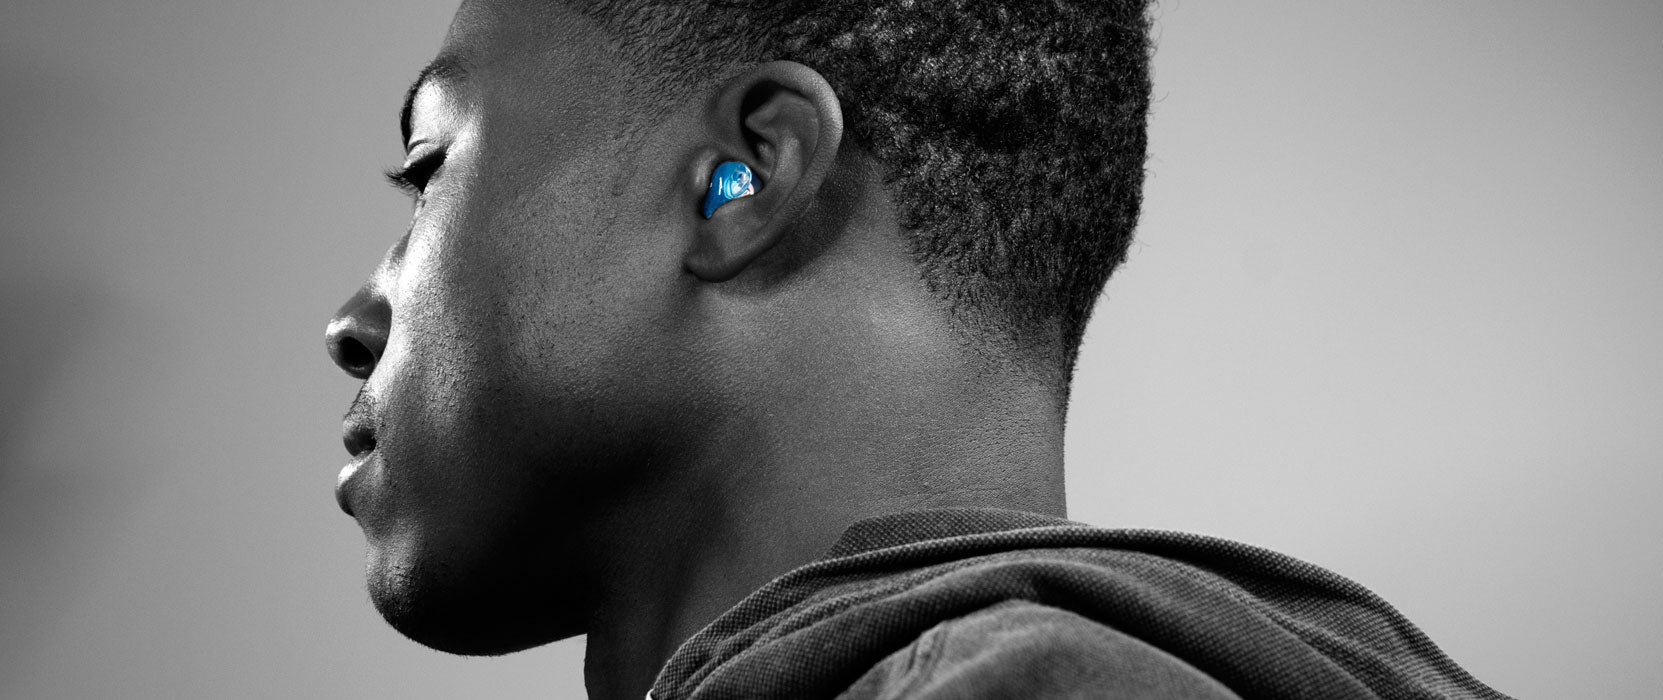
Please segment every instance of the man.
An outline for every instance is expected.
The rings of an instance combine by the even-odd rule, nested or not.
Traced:
[[[407,162],[390,177],[417,198],[411,228],[329,326],[330,356],[365,385],[345,420],[351,463],[342,473],[337,497],[366,531],[371,598],[390,624],[419,643],[459,654],[501,654],[587,633],[586,686],[595,698],[850,697],[1499,697],[1452,664],[1411,625],[1361,587],[1312,566],[1242,545],[1180,534],[1099,530],[1063,520],[1063,425],[1072,365],[1093,302],[1126,250],[1138,212],[1149,88],[1147,23],[1142,1],[1029,3],[887,0],[821,3],[483,0],[464,3],[438,56],[412,88],[403,117]]]

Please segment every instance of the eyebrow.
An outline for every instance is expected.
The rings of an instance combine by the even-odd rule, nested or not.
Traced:
[[[400,126],[404,146],[407,150],[412,132],[412,116],[415,98],[421,89],[429,83],[449,83],[458,82],[466,78],[467,70],[464,63],[459,57],[449,54],[441,54],[421,70],[418,77],[406,91],[400,114]]]

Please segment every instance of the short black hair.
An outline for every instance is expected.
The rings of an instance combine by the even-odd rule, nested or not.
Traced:
[[[636,56],[688,89],[733,75],[733,68],[750,62],[793,60],[820,71],[841,99],[847,137],[880,161],[925,283],[972,332],[1013,341],[1008,347],[1057,359],[1064,392],[1089,315],[1111,272],[1125,259],[1139,213],[1145,160],[1151,43],[1145,0],[604,0],[585,3],[584,10]]]

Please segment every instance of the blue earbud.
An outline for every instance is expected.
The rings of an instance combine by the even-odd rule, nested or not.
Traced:
[[[718,165],[713,171],[707,193],[702,206],[702,211],[705,218],[710,218],[717,208],[729,201],[755,193],[754,177],[750,168],[742,162],[734,161],[727,161]]]

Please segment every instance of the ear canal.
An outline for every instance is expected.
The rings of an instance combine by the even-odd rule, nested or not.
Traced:
[[[752,171],[747,165],[738,161],[725,161],[716,166],[712,174],[707,192],[702,205],[703,216],[708,220],[720,206],[734,199],[755,194],[756,185]]]

